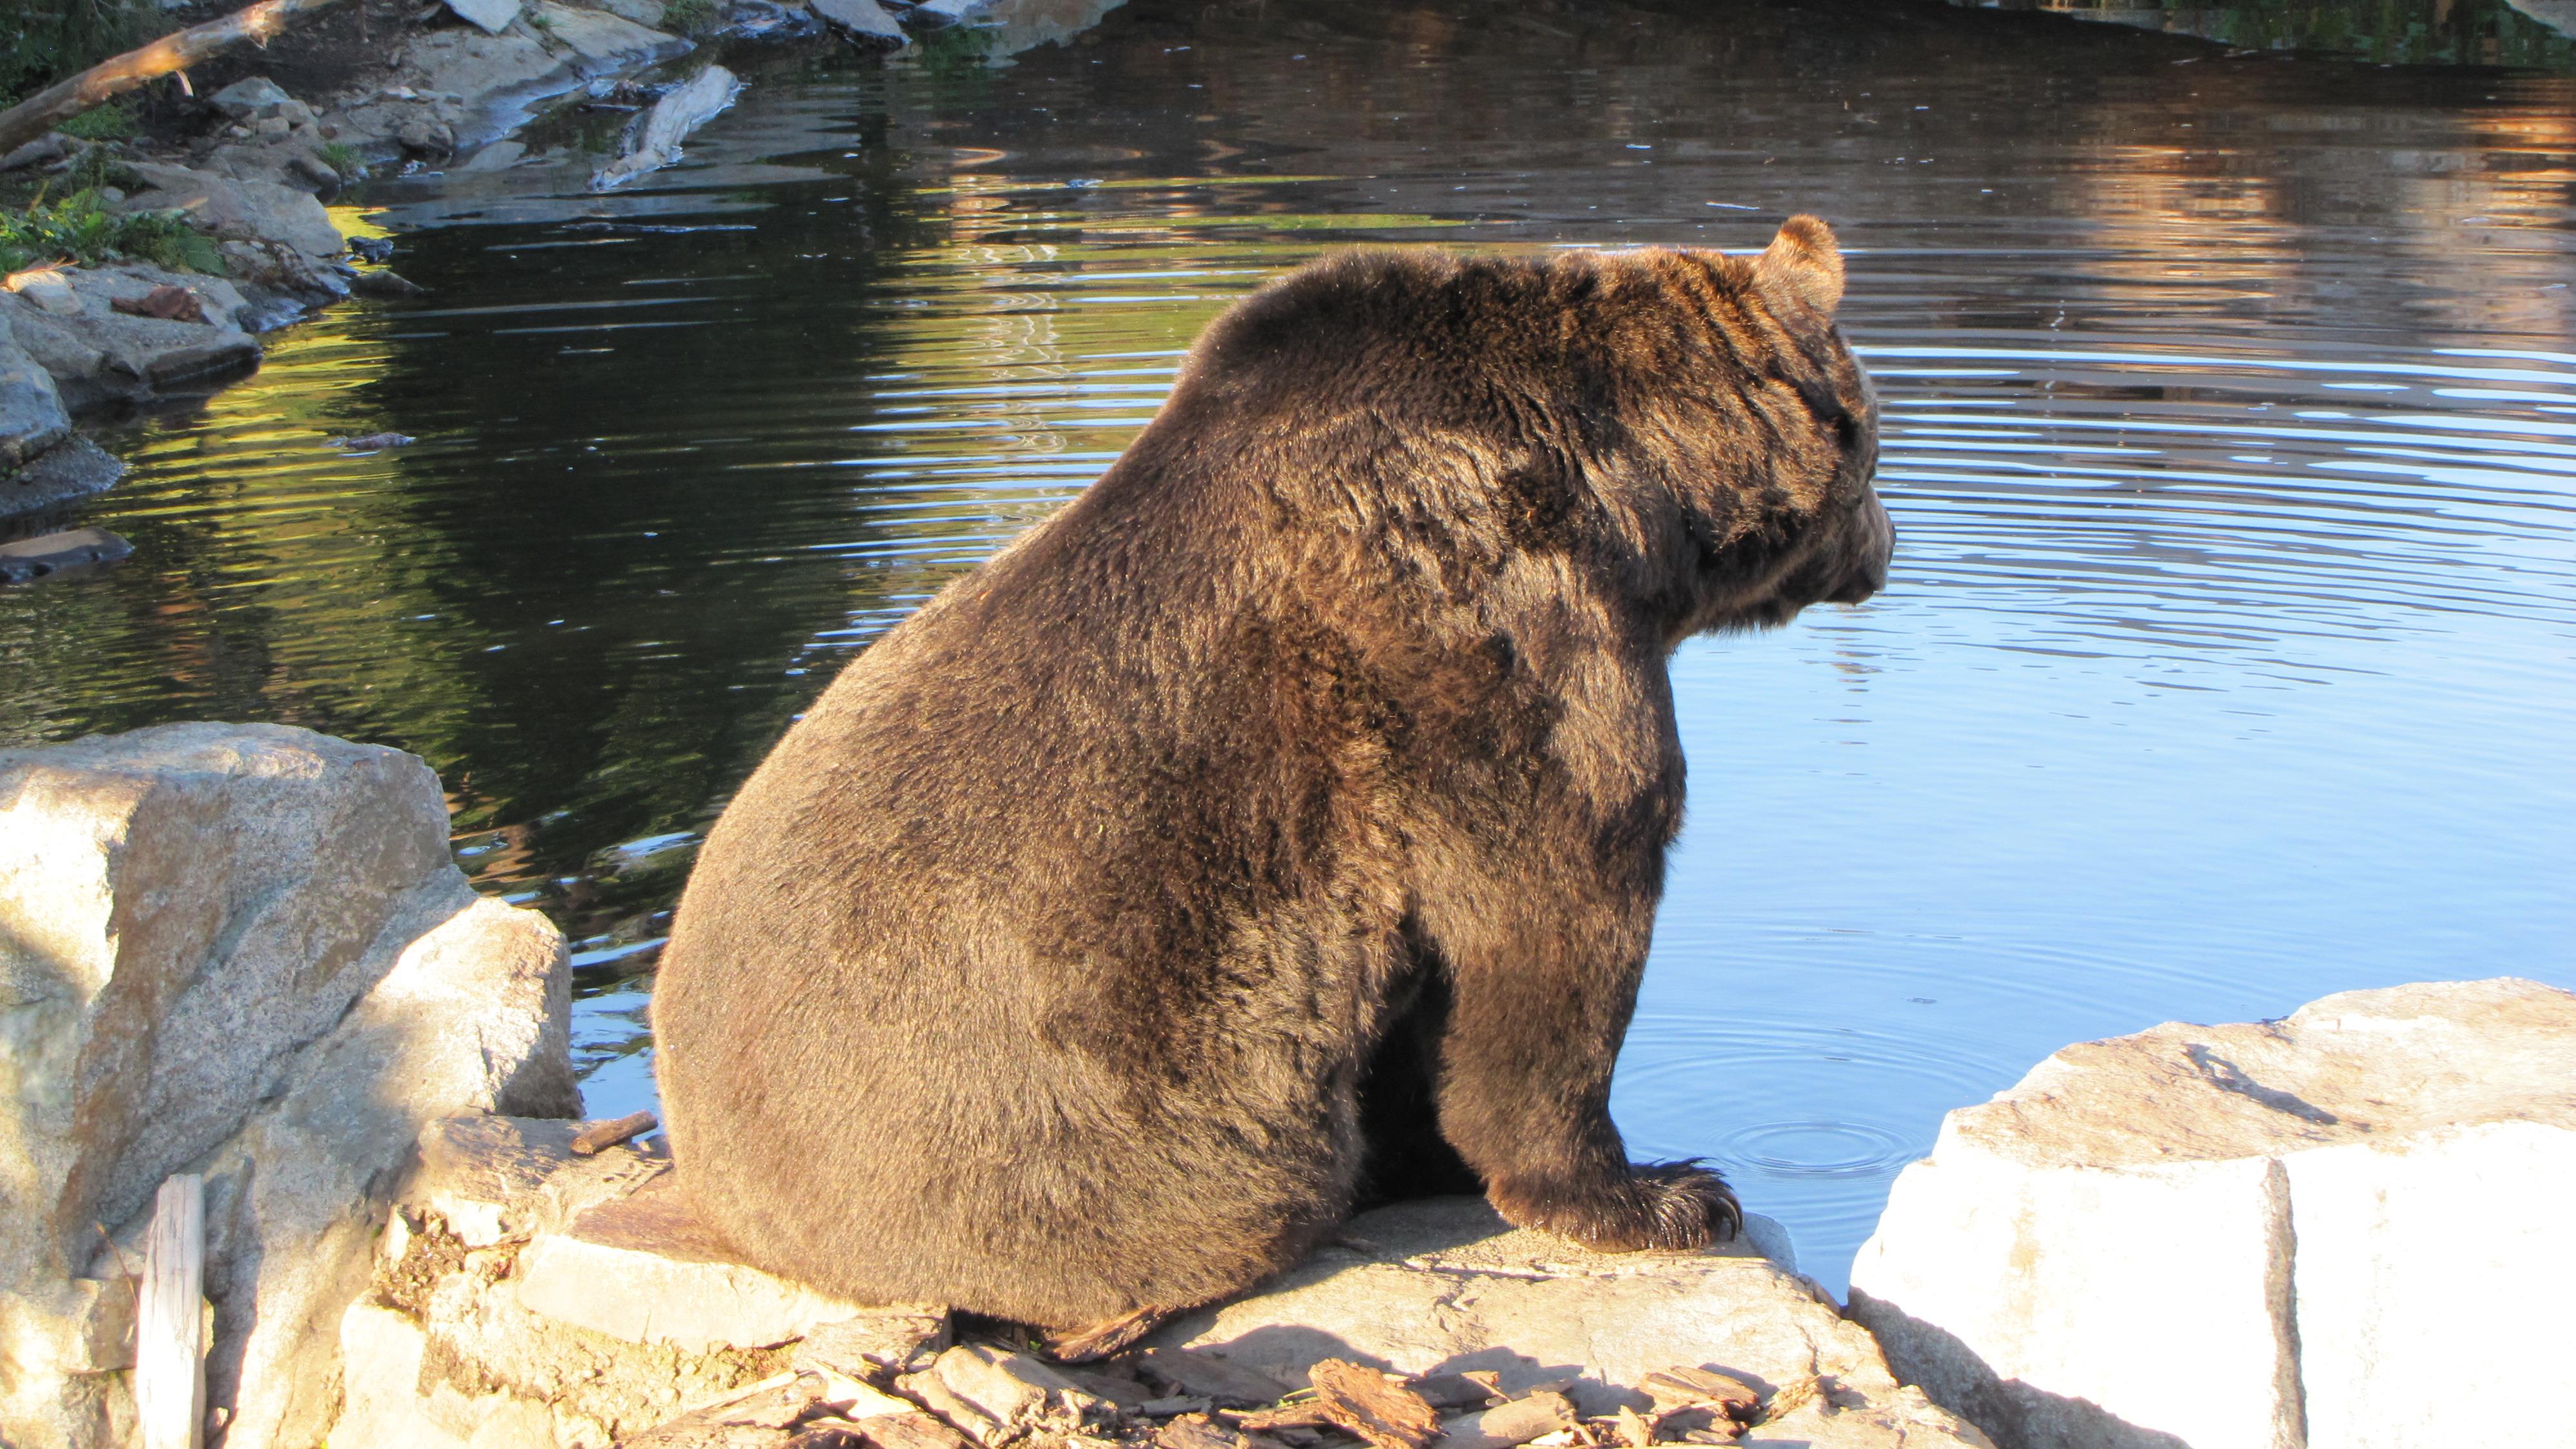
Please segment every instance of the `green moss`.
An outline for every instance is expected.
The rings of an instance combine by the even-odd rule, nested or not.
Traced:
[[[319,158],[345,180],[355,179],[364,175],[366,168],[361,156],[354,147],[342,142],[332,141],[321,146],[318,152]]]
[[[679,34],[693,36],[702,34],[714,27],[719,18],[713,0],[667,0],[661,15],[661,23],[664,28]]]
[[[224,271],[221,255],[210,239],[188,226],[180,212],[116,212],[105,209],[94,190],[82,189],[51,203],[39,196],[22,209],[0,209],[0,271],[12,271],[57,260],[92,265],[122,257],[175,269],[215,273]]]
[[[140,134],[140,126],[128,101],[118,100],[102,104],[60,123],[56,128],[66,135],[88,140],[109,140],[129,138]]]

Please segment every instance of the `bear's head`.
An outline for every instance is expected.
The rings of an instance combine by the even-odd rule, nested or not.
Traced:
[[[1747,258],[1709,249],[1566,250],[1542,258],[1464,257],[1433,249],[1345,251],[1299,269],[1229,311],[1196,346],[1165,415],[1200,458],[1227,456],[1249,463],[1283,516],[1356,535],[1401,558],[1405,575],[1448,595],[1515,586],[1516,576],[1571,568],[1603,586],[1668,647],[1693,632],[1781,624],[1812,602],[1858,602],[1884,586],[1894,530],[1873,488],[1878,412],[1871,386],[1835,327],[1844,269],[1830,228],[1805,215],[1789,218],[1764,252]]]

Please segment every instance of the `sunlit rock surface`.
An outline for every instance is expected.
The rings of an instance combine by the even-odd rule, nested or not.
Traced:
[[[215,1308],[208,1402],[229,1411],[234,1449],[317,1440],[337,1405],[340,1312],[365,1288],[372,1242],[425,1122],[475,1110],[567,1115],[578,1108],[567,1042],[568,976],[561,938],[542,917],[476,896],[448,859],[445,808],[436,778],[416,756],[273,725],[181,724],[0,754],[0,1200],[0,1437],[21,1449],[112,1444],[121,1437],[123,1342],[113,1328],[154,1188],[172,1171],[207,1175],[207,1292]]]
[[[2061,1050],[1992,1102],[1950,1113],[1931,1158],[1907,1168],[1853,1271],[1852,1315],[1878,1334],[1898,1374],[1979,1423],[2004,1446],[2191,1446],[2196,1449],[2564,1442],[2564,1415],[2531,1390],[2563,1372],[2553,1336],[2518,1329],[2576,1293],[2576,1244],[2564,1227],[2576,1180],[2576,994],[2506,978],[2327,996],[2280,1022],[2210,1027],[2177,1024]]]
[[[1786,1234],[1777,1224],[1755,1216],[1740,1240],[1698,1253],[1593,1254],[1550,1235],[1511,1229],[1481,1199],[1455,1198],[1397,1205],[1355,1217],[1340,1237],[1271,1288],[1170,1324],[1153,1343],[1207,1349],[1289,1384],[1302,1384],[1320,1359],[1342,1358],[1413,1374],[1492,1368],[1506,1392],[1571,1376],[1577,1406],[1595,1415],[1649,1402],[1634,1386],[1650,1373],[1675,1366],[1711,1367],[1793,1400],[1811,1382],[1821,1390],[1801,1406],[1746,1432],[1744,1445],[1810,1445],[1818,1449],[1985,1444],[1981,1434],[1895,1380],[1868,1334],[1838,1316],[1828,1297],[1765,1252],[1787,1256]]]

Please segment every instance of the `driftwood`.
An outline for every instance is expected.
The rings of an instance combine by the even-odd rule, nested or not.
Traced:
[[[1423,1449],[1442,1432],[1437,1414],[1419,1394],[1380,1371],[1344,1360],[1326,1359],[1313,1366],[1309,1376],[1327,1420],[1382,1449]]]
[[[137,1438],[143,1449],[199,1449],[205,1426],[205,1393],[202,1288],[204,1259],[203,1178],[190,1173],[167,1178],[159,1188],[147,1239],[137,1316],[133,1385],[136,1402]]]
[[[1654,1401],[1658,1408],[1708,1407],[1717,1409],[1729,1418],[1748,1421],[1761,1404],[1761,1392],[1739,1379],[1707,1368],[1677,1367],[1649,1373],[1639,1385]]]
[[[591,1123],[580,1130],[571,1141],[570,1150],[576,1155],[589,1156],[628,1141],[654,1128],[658,1124],[654,1114],[648,1111],[640,1111],[618,1119]],[[393,435],[375,435],[369,438],[345,440],[351,447],[372,443],[384,445]]]
[[[303,16],[333,4],[338,0],[258,0],[227,16],[167,35],[146,45],[107,60],[41,91],[0,115],[0,156],[45,133],[60,123],[118,95],[247,43],[263,45]]]

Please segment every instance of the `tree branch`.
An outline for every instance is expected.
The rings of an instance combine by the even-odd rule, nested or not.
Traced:
[[[42,91],[0,115],[0,155],[42,135],[65,120],[151,80],[198,63],[246,42],[263,45],[301,17],[338,2],[334,0],[258,0],[227,16],[177,32],[103,62]]]

